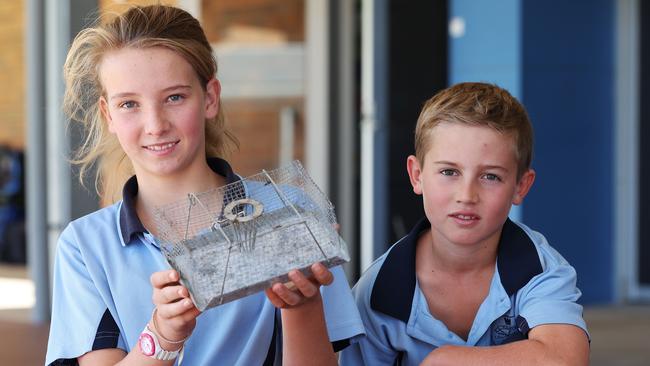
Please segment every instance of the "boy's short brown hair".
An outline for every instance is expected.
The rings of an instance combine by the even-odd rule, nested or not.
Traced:
[[[442,122],[459,123],[477,126],[488,126],[502,133],[512,134],[516,145],[516,158],[518,162],[517,176],[518,180],[530,167],[532,159],[533,143],[533,135],[532,126],[525,108],[510,93],[504,89],[492,84],[471,82],[466,82],[454,85],[437,93],[425,103],[417,122],[415,133],[415,153],[420,164],[424,164],[424,156],[430,147],[429,136],[434,127]]]

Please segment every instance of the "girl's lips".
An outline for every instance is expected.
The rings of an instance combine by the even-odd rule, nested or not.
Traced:
[[[179,141],[172,141],[174,142],[169,142],[157,144],[147,145],[143,146],[145,149],[156,152],[162,152],[167,150],[170,149],[176,145]]]

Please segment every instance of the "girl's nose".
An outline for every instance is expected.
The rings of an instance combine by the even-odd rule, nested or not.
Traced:
[[[148,111],[145,123],[145,133],[151,135],[158,136],[163,134],[170,128],[170,124],[165,115],[159,107],[153,107]]]

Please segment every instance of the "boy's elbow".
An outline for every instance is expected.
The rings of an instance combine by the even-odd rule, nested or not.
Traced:
[[[541,353],[542,357],[534,364],[553,366],[589,366],[589,350],[588,341],[583,342],[569,342],[560,346],[558,345],[558,341],[549,343],[545,343],[542,341],[534,341],[539,343],[543,351]]]

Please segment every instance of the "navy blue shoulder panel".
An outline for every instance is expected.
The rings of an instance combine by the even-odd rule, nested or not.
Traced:
[[[535,276],[542,273],[542,266],[535,245],[523,229],[508,219],[503,226],[502,232],[497,254],[497,264],[501,282],[508,295],[511,296],[516,292],[523,287]]]
[[[418,238],[422,232],[430,227],[429,221],[424,218],[418,222],[408,235],[395,244],[388,254],[377,274],[371,295],[370,302],[371,308],[405,322],[409,319],[416,282],[415,267],[415,255]]]
[[[100,322],[98,326],[94,342],[92,348],[92,350],[106,349],[111,348],[117,348],[120,332],[118,327],[116,323],[109,310],[107,309],[104,313]]]

